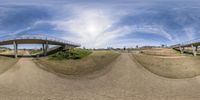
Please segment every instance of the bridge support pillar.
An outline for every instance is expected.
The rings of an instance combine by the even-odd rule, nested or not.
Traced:
[[[184,47],[179,47],[181,54],[185,53],[184,52]]]
[[[44,52],[45,57],[47,55],[48,45],[48,41],[46,41]]]
[[[45,54],[45,44],[42,44],[42,50],[44,56]]]
[[[192,44],[192,49],[194,57],[195,55],[196,57],[197,53],[198,46],[194,47]]]
[[[197,53],[198,47],[198,46],[197,45],[195,49]]]
[[[14,55],[16,59],[18,56],[18,46],[16,42],[15,41],[13,42],[14,48]]]

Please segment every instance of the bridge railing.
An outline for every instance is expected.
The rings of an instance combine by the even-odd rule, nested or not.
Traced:
[[[39,39],[44,40],[53,41],[65,44],[77,46],[80,46],[80,44],[76,43],[66,40],[61,39],[54,37],[46,35],[36,34],[29,34],[20,36],[15,36],[11,37],[13,36],[3,39],[4,40],[0,40],[0,42],[12,40],[23,39]]]
[[[196,43],[200,43],[200,38],[196,38],[198,39],[191,40],[177,44],[170,46],[173,47],[177,47],[191,45]]]

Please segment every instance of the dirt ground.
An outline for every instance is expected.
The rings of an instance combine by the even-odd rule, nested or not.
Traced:
[[[41,69],[32,61],[32,58],[21,58],[18,63],[6,72],[0,75],[0,99],[5,100],[199,100],[200,96],[200,77],[191,78],[187,79],[170,79],[161,77],[154,74],[150,72],[138,64],[131,54],[127,53],[122,53],[113,63],[108,66],[112,68],[109,72],[102,74],[97,77],[91,79],[86,77],[82,78],[72,79],[58,76],[54,74]]]

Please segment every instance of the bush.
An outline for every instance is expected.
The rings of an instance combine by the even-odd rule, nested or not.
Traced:
[[[87,49],[73,48],[71,49],[64,49],[60,51],[59,51],[51,56],[53,58],[60,59],[58,60],[67,59],[80,59],[85,57],[89,55],[90,53],[91,55],[91,51],[87,50]]]

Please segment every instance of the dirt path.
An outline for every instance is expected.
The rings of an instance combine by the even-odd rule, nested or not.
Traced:
[[[33,63],[32,58],[21,58],[18,63],[6,72],[0,75],[0,99],[16,100],[199,100],[200,96],[200,77],[189,79],[176,80],[163,78],[155,75],[135,63],[130,54],[123,53],[112,65],[111,63],[112,70],[106,74],[100,77],[93,79],[86,79],[88,78],[80,79],[70,79],[62,78],[51,73],[45,71],[37,67],[36,63]]]

